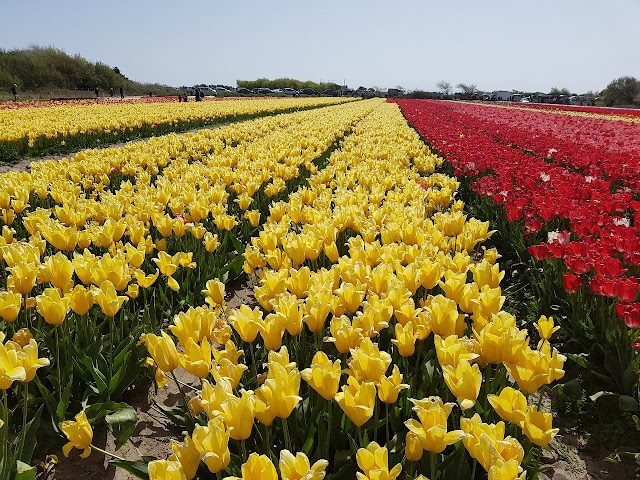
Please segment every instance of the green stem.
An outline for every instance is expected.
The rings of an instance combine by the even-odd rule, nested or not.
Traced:
[[[475,480],[476,470],[478,462],[476,459],[474,459],[473,464],[472,471],[471,480]]]
[[[174,371],[170,371],[171,375],[177,386],[181,395],[183,403],[183,406],[187,415],[191,416],[186,395],[181,385],[181,384],[176,377]]]
[[[328,415],[327,426],[327,431],[326,442],[324,452],[324,459],[329,460],[329,457],[331,441],[330,437],[331,437],[332,412],[332,404],[333,400],[328,400],[328,404],[327,411]]]
[[[61,395],[62,395],[62,391],[63,387],[62,388],[61,373],[60,357],[59,352],[60,350],[59,345],[59,341],[58,328],[54,326],[54,331],[56,346],[56,367],[58,379],[58,390],[60,394]]]
[[[390,440],[389,431],[389,425],[390,421],[389,414],[389,404],[385,402],[385,426],[386,440],[387,444]]]
[[[9,431],[9,420],[8,397],[6,388],[3,392],[3,403],[2,418],[4,425],[0,429],[0,452],[2,455],[3,460],[8,457],[9,449],[8,441]],[[3,471],[6,466],[7,465],[3,465],[3,468],[0,473],[4,473]]]
[[[433,452],[430,452],[430,462],[431,476],[430,480],[436,480],[437,470],[437,454]]]
[[[102,449],[91,444],[90,447],[91,449],[103,454],[106,456],[109,456],[117,460],[124,462],[126,461],[125,459],[115,454],[106,451]]]
[[[241,441],[241,444],[242,458],[244,464],[245,462],[246,464],[248,456],[247,458],[246,441],[244,440]]]
[[[272,460],[271,443],[271,425],[267,426],[266,425],[265,431],[266,429],[265,440],[267,452],[267,457]]]
[[[285,448],[291,452],[291,442],[290,437],[287,420],[286,418],[281,418],[283,429]]]

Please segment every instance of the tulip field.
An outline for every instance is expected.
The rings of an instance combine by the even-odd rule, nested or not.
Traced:
[[[565,110],[435,101],[309,98],[236,100],[177,104],[168,102],[41,105],[0,110],[0,151],[4,161],[56,151],[75,152],[69,158],[34,160],[28,172],[14,170],[0,175],[0,479],[56,478],[55,466],[100,455],[132,477],[155,480],[221,479],[534,480],[544,470],[543,455],[560,431],[544,399],[562,382],[570,364],[626,413],[637,412],[640,364],[638,280],[640,260],[640,114],[593,109]],[[176,388],[177,405],[153,405],[176,433],[163,456],[122,457],[118,450],[135,437],[137,414],[122,398],[147,377],[159,388]],[[520,298],[509,283],[515,255],[527,266],[529,296]],[[252,302],[232,307],[227,304],[231,288],[251,281]],[[97,445],[93,431],[106,425],[116,447],[110,451]],[[34,452],[57,455],[37,464]],[[122,144],[129,134],[149,139]]]

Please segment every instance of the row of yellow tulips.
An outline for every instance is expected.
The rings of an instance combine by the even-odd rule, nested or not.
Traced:
[[[0,110],[0,122],[3,126],[0,136],[0,161],[9,159],[9,149],[20,155],[64,152],[83,146],[105,145],[129,139],[134,135],[151,136],[189,127],[215,124],[227,119],[231,120],[244,119],[266,114],[299,110],[343,103],[354,99],[330,98],[305,98],[301,99],[257,99],[183,103],[168,102],[117,104],[61,105],[45,108],[27,108],[11,110]]]

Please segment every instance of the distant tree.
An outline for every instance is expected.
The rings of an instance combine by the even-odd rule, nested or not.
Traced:
[[[557,95],[555,96],[562,95],[571,95],[571,92],[566,88],[560,88],[554,87],[549,91],[549,95]]]
[[[473,96],[477,91],[477,86],[474,84],[470,84],[468,85],[463,83],[459,83],[455,87],[461,90],[464,96],[469,97]]]
[[[625,105],[631,105],[636,101],[640,103],[640,81],[633,77],[625,76],[611,81],[603,92],[603,95],[607,101]]]
[[[450,83],[444,80],[440,80],[436,85],[438,91],[445,95],[450,95],[451,91],[452,91],[452,87]]]

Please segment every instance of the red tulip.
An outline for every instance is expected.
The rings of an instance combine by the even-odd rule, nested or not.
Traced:
[[[563,287],[566,292],[570,293],[574,293],[580,290],[582,286],[582,281],[580,276],[577,276],[570,273],[565,273],[563,277]]]

